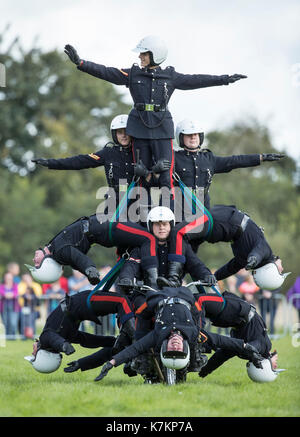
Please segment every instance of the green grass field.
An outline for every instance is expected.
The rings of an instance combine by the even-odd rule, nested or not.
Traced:
[[[131,378],[123,374],[122,366],[111,371],[103,381],[96,383],[92,380],[99,374],[99,369],[69,374],[62,372],[67,362],[91,352],[76,345],[76,353],[70,357],[64,356],[62,365],[57,372],[47,375],[37,373],[22,357],[31,354],[32,341],[8,341],[5,347],[0,347],[1,362],[0,371],[1,384],[0,399],[0,417],[7,417],[300,417],[300,347],[293,347],[291,337],[287,336],[273,342],[273,347],[279,351],[279,367],[288,369],[273,382],[266,384],[253,383],[246,374],[245,361],[235,357],[205,379],[200,379],[197,373],[189,373],[186,383],[174,386],[156,385],[145,385],[141,376]]]

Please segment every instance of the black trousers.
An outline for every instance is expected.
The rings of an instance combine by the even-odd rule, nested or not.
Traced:
[[[113,346],[115,338],[112,336],[104,336],[96,335],[80,331],[79,328],[81,321],[86,320],[97,321],[97,317],[112,314],[118,314],[118,318],[121,325],[134,316],[130,302],[127,297],[117,293],[87,290],[70,297],[67,300],[67,309],[63,311],[60,304],[48,317],[46,323],[40,338],[41,347],[47,349],[52,349],[58,352],[62,351],[64,341],[77,344],[87,348],[108,347]]]
[[[163,159],[171,162],[171,168],[168,170],[161,173],[158,180],[158,187],[166,187],[173,191],[174,187],[172,176],[174,168],[174,162],[173,139],[148,139],[134,138],[133,143],[133,150],[135,162],[139,159],[142,160],[146,167],[150,170],[154,164]]]
[[[141,257],[143,264],[143,268],[147,269],[153,267],[158,267],[157,252],[157,242],[155,236],[149,232],[142,226],[137,223],[129,222],[119,222],[113,224],[113,230],[112,234],[113,240],[116,246],[131,247],[140,247],[141,253]]]
[[[56,352],[61,352],[63,344],[66,341],[72,343],[81,345],[83,347],[90,348],[94,348],[110,346],[114,345],[115,337],[111,336],[104,336],[96,335],[80,331],[79,328],[81,321],[76,321],[68,315],[62,311],[61,307],[59,305],[49,316],[46,322],[44,329],[39,338],[42,349],[52,350]]]
[[[88,298],[87,303],[91,308],[93,312],[96,316],[103,316],[111,314],[118,314],[118,320],[120,325],[124,324],[128,320],[134,317],[134,315],[131,304],[128,298],[122,294],[115,292],[111,292],[98,291],[90,293]]]
[[[214,350],[220,349],[230,352],[228,353],[232,353],[235,355],[241,354],[243,351],[244,342],[242,339],[232,338],[225,336],[209,332],[203,331],[207,337],[207,341],[208,345],[209,346]]]

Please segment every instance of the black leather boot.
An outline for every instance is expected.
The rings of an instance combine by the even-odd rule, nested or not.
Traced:
[[[168,274],[167,278],[160,276],[157,280],[157,284],[160,288],[165,287],[180,287],[182,283],[183,270],[184,264],[176,261],[170,261],[168,267]]]
[[[144,271],[144,284],[151,287],[155,289],[157,289],[157,285],[158,271],[157,267],[152,267],[154,268],[150,268]]]

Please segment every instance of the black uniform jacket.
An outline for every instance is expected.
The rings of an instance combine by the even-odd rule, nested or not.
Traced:
[[[176,151],[175,156],[175,172],[186,186],[194,190],[200,189],[204,189],[204,205],[209,209],[210,205],[210,201],[208,193],[214,174],[219,173],[227,173],[234,169],[251,167],[260,165],[260,155],[258,154],[233,155],[233,156],[222,157],[214,155],[213,152],[208,149],[202,149],[201,151],[195,152],[191,152],[184,150]]]
[[[203,280],[206,275],[210,275],[211,271],[206,266],[197,256],[193,251],[190,245],[186,242],[183,243],[186,244],[186,251],[185,253],[186,261],[184,265],[184,274],[189,273],[194,280]],[[129,259],[125,263],[120,272],[120,278],[136,278],[143,281],[143,260],[141,256],[139,248],[136,248],[131,251]],[[168,264],[170,260],[170,257],[167,243],[163,245],[157,245],[158,271],[159,276],[168,276]]]
[[[179,330],[187,341],[191,344],[196,344],[199,332],[199,327],[197,321],[199,312],[195,304],[195,300],[190,290],[186,287],[172,288],[167,287],[156,292],[149,291],[146,295],[146,299],[143,305],[137,310],[136,314],[141,315],[145,318],[151,319],[155,317],[154,329],[149,333],[113,357],[116,361],[116,366],[128,361],[133,358],[152,348],[158,351],[162,343],[170,334],[173,330]],[[158,303],[171,297],[179,298],[185,301],[189,306],[189,308],[185,305],[181,303],[166,304],[162,308],[158,308]]]
[[[136,63],[130,68],[120,69],[97,64],[84,60],[78,69],[89,74],[117,85],[123,85],[128,87],[135,105],[141,103],[154,105],[158,105],[158,109],[163,109],[163,111],[139,111],[134,108],[130,112],[126,130],[128,135],[136,138],[153,139],[174,138],[174,127],[172,117],[170,113],[167,109],[167,105],[171,96],[175,89],[188,90],[220,85],[228,85],[228,75],[217,76],[198,74],[182,74],[175,71],[174,67],[170,66],[164,69],[157,67],[153,69],[145,68],[140,68]]]
[[[212,243],[227,241],[232,241],[231,246],[234,258],[216,271],[215,275],[218,280],[224,279],[236,273],[241,269],[245,267],[247,263],[247,258],[252,255],[257,257],[258,262],[257,269],[269,262],[273,262],[275,258],[271,248],[265,238],[262,229],[255,224],[249,217],[249,219],[243,232],[239,233],[239,224],[245,214],[238,210],[233,206],[215,205],[210,211],[212,215],[214,224],[213,229],[208,241]]]
[[[113,143],[108,143],[103,149],[97,152],[88,154],[83,154],[71,157],[59,159],[48,159],[48,168],[58,170],[77,170],[91,168],[95,168],[100,166],[104,166],[108,185],[116,190],[119,190],[120,179],[126,180],[129,185],[134,177],[133,156],[132,147],[130,146],[125,148]]]

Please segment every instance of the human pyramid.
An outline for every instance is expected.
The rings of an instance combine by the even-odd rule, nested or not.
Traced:
[[[167,47],[161,39],[151,35],[142,39],[133,51],[139,53],[140,65],[135,64],[130,68],[113,68],[83,60],[72,46],[66,44],[65,52],[78,69],[95,77],[128,88],[134,103],[130,113],[117,115],[110,124],[112,140],[99,152],[59,159],[34,158],[35,163],[54,170],[76,170],[104,166],[108,187],[102,208],[93,215],[81,217],[63,229],[48,243],[35,251],[34,266],[28,266],[34,279],[40,282],[49,283],[58,280],[66,264],[83,273],[95,287],[71,297],[67,296],[49,316],[38,341],[34,343],[32,355],[26,358],[38,372],[49,373],[58,370],[64,353],[68,356],[76,351],[71,343],[90,348],[102,348],[95,353],[72,362],[63,370],[67,373],[95,368],[105,364],[95,381],[101,381],[113,367],[124,364],[124,373],[130,376],[142,375],[147,383],[161,382],[161,377],[154,364],[178,371],[178,380],[185,381],[188,372],[198,372],[200,377],[205,377],[234,355],[247,360],[247,373],[253,381],[273,381],[278,375],[276,351],[271,353],[272,344],[266,333],[266,327],[254,306],[228,291],[221,293],[217,282],[233,275],[243,268],[252,271],[255,282],[261,288],[272,290],[279,288],[286,277],[279,257],[274,255],[261,228],[254,223],[249,216],[234,206],[218,205],[210,206],[209,189],[214,173],[226,173],[236,168],[252,167],[283,158],[283,154],[267,153],[219,157],[203,147],[204,133],[198,121],[185,119],[176,126],[176,138],[180,151],[173,151],[174,127],[168,104],[174,89],[188,90],[230,84],[247,77],[240,74],[216,76],[200,74],[180,74],[171,65],[163,69],[159,66],[167,59]],[[197,257],[198,247],[204,243],[229,242],[234,257],[214,273]],[[117,263],[105,277],[101,278],[95,264],[87,254],[94,243],[104,247],[116,247],[119,257]],[[101,324],[101,317],[108,314],[117,314],[119,333],[117,337],[90,334],[79,330],[80,321],[88,320]],[[232,328],[230,337],[204,330],[205,318],[218,327]],[[187,273],[197,285],[197,292],[193,292],[181,283]],[[117,292],[108,291],[113,283],[117,284]],[[216,351],[209,360],[205,354]],[[153,193],[158,193],[156,207]]]

